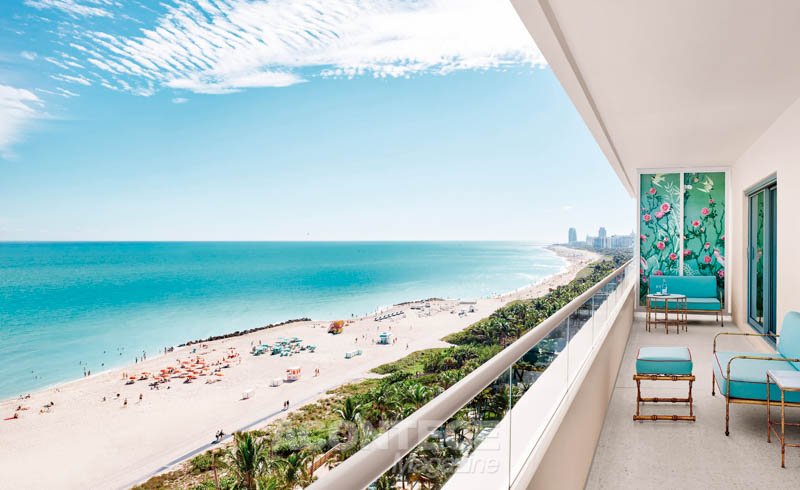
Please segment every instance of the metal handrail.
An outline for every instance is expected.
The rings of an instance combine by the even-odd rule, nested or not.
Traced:
[[[625,271],[632,261],[630,260],[577,297],[448,389],[391,428],[309,487],[313,490],[328,489],[341,490],[363,489],[370,485],[418,445],[512,366],[539,342],[551,333],[601,289]]]

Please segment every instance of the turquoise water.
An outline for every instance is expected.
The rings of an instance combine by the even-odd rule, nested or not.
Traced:
[[[399,302],[430,297],[475,298],[513,290],[560,271],[565,263],[550,251],[528,243],[494,242],[312,242],[133,243],[0,243],[0,400],[62,381],[80,378],[85,367],[95,372],[131,363],[144,350],[152,355],[165,347],[191,340],[305,316],[315,319],[346,318]]]

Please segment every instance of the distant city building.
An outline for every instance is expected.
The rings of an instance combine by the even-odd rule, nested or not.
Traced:
[[[634,241],[635,237],[633,233],[627,235],[615,235],[609,238],[609,248],[616,249],[632,249],[634,245]]]
[[[568,237],[568,242],[569,244],[573,244],[577,243],[578,239],[577,238],[577,230],[574,228],[569,228]]]
[[[634,244],[635,235],[632,233],[628,235],[614,235],[609,237],[605,227],[600,227],[598,231],[598,236],[594,237],[586,234],[585,246],[596,250],[611,249],[632,249]],[[577,231],[573,228],[569,228],[569,244],[582,244],[577,239]]]

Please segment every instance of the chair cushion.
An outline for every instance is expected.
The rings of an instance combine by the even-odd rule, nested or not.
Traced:
[[[691,375],[693,365],[690,350],[686,347],[662,347],[641,347],[638,353],[636,363],[636,370],[637,374],[656,374],[687,375]]]
[[[766,400],[766,373],[768,369],[779,370],[796,370],[791,362],[783,361],[736,359],[731,363],[730,397],[757,400]],[[721,394],[727,395],[727,366],[730,359],[735,356],[744,355],[759,357],[780,357],[776,354],[772,354],[745,352],[722,352],[716,352],[713,366],[717,385]],[[785,401],[800,403],[800,392],[786,392]],[[770,397],[772,401],[780,401],[780,390],[772,383],[770,389]]]
[[[796,312],[788,312],[784,318],[781,329],[779,333],[780,335],[778,339],[777,349],[784,357],[791,358],[800,358],[800,313]],[[794,367],[800,371],[800,363],[795,362]]]

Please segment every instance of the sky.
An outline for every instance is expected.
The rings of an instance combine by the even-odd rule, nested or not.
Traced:
[[[0,240],[514,240],[565,241],[570,225],[583,237],[604,225],[611,234],[632,232],[632,202],[507,0],[3,0],[0,4]]]

